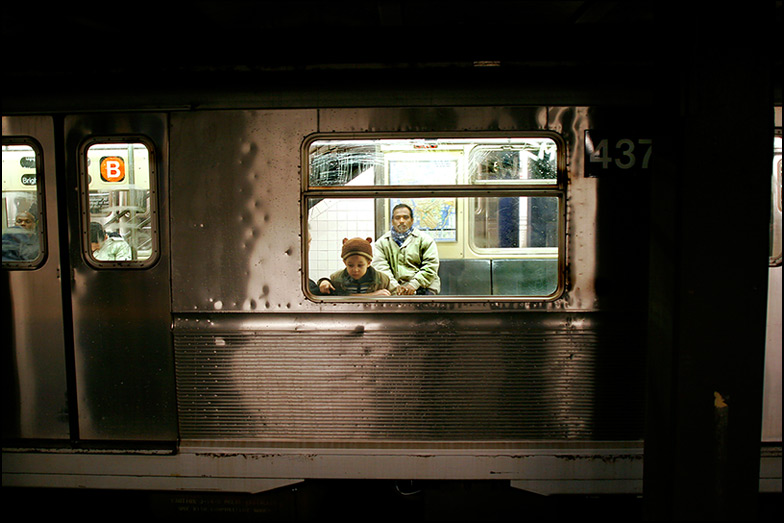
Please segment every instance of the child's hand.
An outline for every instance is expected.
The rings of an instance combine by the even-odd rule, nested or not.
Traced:
[[[322,280],[319,284],[319,288],[321,293],[326,294],[331,294],[331,292],[335,290],[333,286],[329,280]]]
[[[370,294],[384,296],[391,296],[391,294],[389,290],[385,289],[380,289]]]

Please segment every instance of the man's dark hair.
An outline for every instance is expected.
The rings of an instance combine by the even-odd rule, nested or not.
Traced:
[[[96,222],[90,222],[90,243],[99,243],[105,240],[106,235],[104,230],[101,224]]]
[[[394,213],[397,209],[401,208],[405,208],[409,210],[410,216],[413,220],[414,214],[412,208],[408,205],[404,203],[400,203],[396,205],[395,205],[392,210],[392,215],[394,215]]]

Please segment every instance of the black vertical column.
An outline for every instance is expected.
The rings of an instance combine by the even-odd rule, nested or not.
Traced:
[[[657,127],[655,135],[651,209],[649,338],[644,480],[646,520],[754,520],[758,490],[762,389],[765,342],[770,172],[772,149],[772,2],[748,3],[738,9],[726,9],[714,3],[699,2],[690,7],[673,6],[656,14],[660,37],[657,73]]]

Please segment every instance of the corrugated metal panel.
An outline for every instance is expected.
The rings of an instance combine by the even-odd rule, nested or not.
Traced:
[[[230,438],[276,440],[496,440],[640,437],[642,407],[638,388],[643,380],[629,374],[629,360],[637,351],[623,335],[600,346],[597,332],[565,330],[530,332],[277,332],[220,332],[175,334],[181,438]],[[608,380],[600,384],[599,373]]]

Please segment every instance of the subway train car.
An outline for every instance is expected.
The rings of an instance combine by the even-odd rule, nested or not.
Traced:
[[[3,117],[4,268],[9,282],[11,351],[4,369],[11,415],[4,422],[4,483],[70,486],[197,488],[204,483],[231,490],[259,490],[300,478],[345,477],[420,478],[503,477],[536,491],[634,492],[640,489],[643,423],[646,292],[628,293],[613,280],[637,277],[618,249],[645,252],[645,210],[622,193],[643,190],[652,147],[646,136],[614,134],[626,125],[613,111],[592,107],[474,107],[426,109],[292,109],[69,115],[63,119],[68,188],[54,170],[53,119],[48,116]],[[340,269],[343,238],[378,238],[390,228],[391,209],[401,200],[411,205],[417,227],[433,236],[438,251],[440,288],[437,295],[324,295],[308,284]],[[7,236],[27,238],[36,254],[17,256]],[[125,257],[105,258],[97,242],[124,246]],[[19,220],[33,215],[33,230],[20,227]],[[94,223],[102,225],[103,237],[91,236]],[[774,180],[780,182],[780,146]]]
[[[2,119],[4,324],[3,486],[171,491],[262,492],[310,480],[498,481],[538,494],[642,494],[646,422],[646,374],[651,316],[648,264],[654,230],[650,225],[655,111],[645,98],[564,103],[538,89],[507,96],[461,98],[446,90],[404,100],[380,88],[349,100],[315,91],[273,98],[227,95],[196,106],[173,95],[158,102],[86,100],[77,111],[66,105],[5,112]],[[343,241],[357,238],[370,244],[375,272],[381,272],[382,237],[395,230],[394,211],[404,203],[417,234],[432,238],[433,274],[415,295],[399,292],[405,281],[388,283],[383,294],[326,292],[319,284],[344,268]],[[778,139],[772,179],[771,294],[762,432],[761,491],[781,491],[781,111],[777,108]],[[493,64],[476,64],[473,73],[494,74]]]
[[[4,264],[9,276],[15,351],[7,371],[19,415],[3,428],[12,440],[79,441],[80,454],[54,453],[50,459],[153,463],[143,481],[212,482],[256,490],[268,482],[335,474],[401,477],[450,477],[469,467],[484,477],[492,472],[485,461],[558,458],[558,453],[587,445],[588,463],[603,464],[592,455],[620,454],[608,482],[627,480],[617,467],[623,462],[630,477],[638,466],[643,417],[644,295],[628,298],[600,290],[603,273],[627,270],[611,252],[597,258],[598,227],[616,245],[626,226],[612,214],[632,211],[644,223],[640,210],[614,209],[602,217],[596,176],[569,177],[572,169],[585,169],[602,150],[584,151],[584,137],[604,115],[599,109],[577,107],[240,110],[71,115],[63,119],[67,168],[73,173],[71,190],[57,191],[58,177],[47,178],[46,159],[52,156],[51,117],[5,117],[4,208],[9,237],[17,219],[33,214],[35,229],[14,234],[40,246],[35,256],[16,255],[4,242]],[[416,226],[435,238],[440,286],[434,295],[342,296],[319,293],[308,285],[340,269],[343,238],[378,238],[390,228],[391,209],[401,200],[412,207]],[[68,243],[61,241],[57,212],[42,212],[47,205],[68,207]],[[651,146],[633,136],[641,153],[632,183],[641,184]],[[132,484],[137,473],[116,472],[113,481]],[[260,477],[247,466],[269,460]],[[80,482],[90,483],[90,467],[81,466]],[[58,266],[64,254],[72,267],[70,276]],[[73,337],[73,355],[64,350],[66,337]],[[94,238],[93,224],[100,224],[103,236]],[[93,446],[111,453],[85,451]]]

